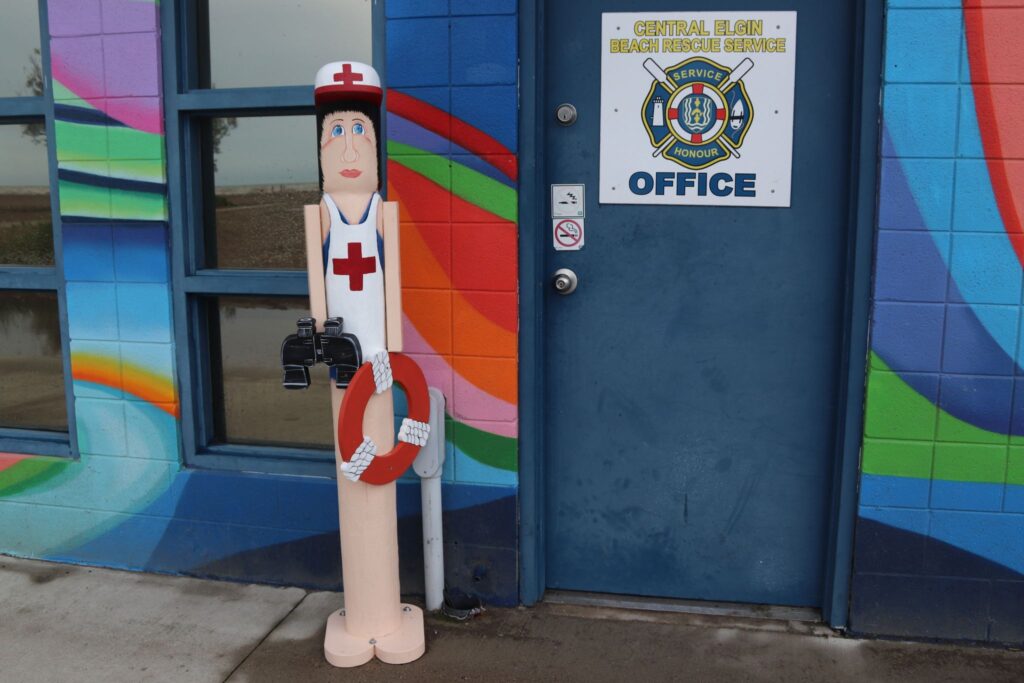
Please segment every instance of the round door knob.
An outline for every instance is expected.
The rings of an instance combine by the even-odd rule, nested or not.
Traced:
[[[556,118],[561,125],[566,126],[572,125],[577,119],[578,114],[576,108],[571,103],[562,103],[556,109]]]
[[[570,269],[563,268],[558,270],[554,273],[552,281],[555,291],[562,295],[568,295],[575,291],[578,285],[578,276]]]

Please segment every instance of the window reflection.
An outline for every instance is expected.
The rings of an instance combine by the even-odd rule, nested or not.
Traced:
[[[204,177],[207,198],[205,202],[206,267],[236,269],[305,269],[305,252],[302,216],[304,204],[316,204],[319,200],[315,124],[312,116],[284,116],[280,117],[215,118],[204,120],[203,127],[206,167]]]
[[[340,60],[371,62],[372,9],[370,0],[199,0],[199,26],[201,87],[227,88],[311,84],[316,68],[328,62]]]
[[[42,83],[39,52],[40,46],[40,34],[38,18],[39,6],[38,0],[3,0],[3,18],[0,22],[0,97],[42,95]]]
[[[54,292],[9,291],[0,291],[0,427],[60,431],[68,430],[57,299]]]
[[[296,319],[309,315],[308,300],[296,297],[256,297],[222,296],[209,299],[210,357],[214,366],[212,379],[217,442],[224,443],[333,448],[331,404],[327,372],[323,367],[311,369],[312,386],[305,390],[287,390],[283,388],[280,361],[280,347],[285,336],[294,332]]]
[[[43,120],[21,124],[0,125],[0,265],[37,266],[49,266],[54,264],[54,258],[46,138]]]

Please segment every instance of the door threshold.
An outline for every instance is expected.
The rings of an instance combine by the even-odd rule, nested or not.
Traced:
[[[547,590],[542,601],[555,604],[613,608],[646,611],[736,617],[755,619],[802,622],[820,624],[822,620],[820,611],[815,608],[707,601],[608,594],[571,591]]]

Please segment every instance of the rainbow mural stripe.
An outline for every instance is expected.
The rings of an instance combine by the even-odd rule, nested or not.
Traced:
[[[0,552],[63,561],[253,581],[337,588],[340,581],[335,484],[332,479],[188,469],[181,465],[180,409],[173,347],[158,5],[154,0],[49,0],[59,186],[75,406],[80,456],[75,460],[0,453]],[[449,448],[444,477],[446,552],[450,561],[448,581],[499,605],[518,602],[516,551],[517,357],[515,8],[504,2],[479,2],[457,18],[438,18],[389,2],[388,33],[419,32],[425,22],[430,39],[450,48],[453,70],[402,75],[402,49],[388,51],[390,81],[402,87],[389,91],[389,194],[402,203],[403,265],[407,349],[447,397]],[[421,586],[418,484],[408,481],[398,486],[403,587],[413,593]],[[480,22],[513,27],[502,49],[479,55],[453,48],[452,34]],[[508,97],[511,107],[497,116],[465,94]],[[475,75],[461,79],[456,64]]]
[[[1020,67],[1024,9],[976,1],[939,9],[916,9],[917,3],[890,1],[887,25],[883,144],[873,320],[851,618],[851,626],[859,632],[1011,642],[1024,642],[1024,403],[1024,351],[1021,313],[1024,252],[1021,211],[1024,194],[1018,112],[1024,100]]]

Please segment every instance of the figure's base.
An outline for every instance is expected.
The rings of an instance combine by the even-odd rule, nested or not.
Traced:
[[[422,656],[425,651],[425,636],[422,610],[416,606],[403,604],[402,620],[399,629],[387,635],[371,639],[351,635],[346,628],[344,610],[335,611],[328,617],[324,645],[325,658],[332,666],[346,668],[359,666],[366,663],[375,656],[383,662],[390,664],[402,664],[411,662]]]

